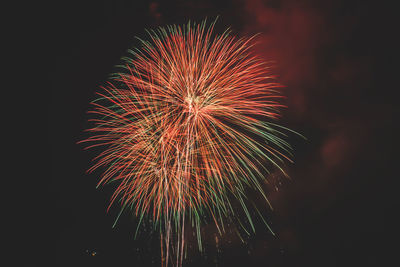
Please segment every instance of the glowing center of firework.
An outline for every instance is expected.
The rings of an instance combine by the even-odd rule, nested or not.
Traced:
[[[199,112],[201,108],[200,97],[196,95],[188,95],[185,100],[185,103],[187,107],[187,109],[190,114],[197,115]]]

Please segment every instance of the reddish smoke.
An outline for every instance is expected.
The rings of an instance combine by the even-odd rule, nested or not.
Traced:
[[[161,18],[161,14],[158,9],[159,9],[159,3],[155,2],[151,2],[149,6],[149,12],[151,16],[152,17],[154,18],[156,22],[160,22]]]
[[[321,15],[309,7],[303,6],[297,6],[295,1],[281,1],[279,7],[274,7],[260,0],[249,0],[245,2],[245,6],[247,13],[248,22],[245,28],[245,33],[261,33],[259,49],[259,53],[266,58],[274,61],[280,82],[286,86],[285,93],[288,97],[290,107],[293,113],[299,116],[304,115],[308,107],[305,95],[307,88],[315,84],[316,76],[316,52],[318,47],[325,39],[323,28],[324,21]]]

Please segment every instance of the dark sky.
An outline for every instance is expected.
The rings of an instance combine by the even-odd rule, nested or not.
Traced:
[[[262,32],[257,52],[266,59],[276,61],[275,72],[282,85],[288,108],[283,111],[282,124],[307,136],[307,142],[295,136],[289,137],[295,151],[295,163],[287,166],[291,180],[272,179],[275,184],[282,182],[277,192],[268,187],[274,211],[268,213],[268,219],[277,235],[273,237],[260,224],[255,235],[250,236],[244,245],[230,233],[220,238],[217,250],[211,226],[206,226],[206,254],[201,256],[193,250],[184,266],[271,266],[300,267],[324,266],[386,266],[393,250],[389,214],[395,212],[395,196],[390,182],[397,177],[393,171],[395,164],[394,125],[396,100],[392,94],[396,90],[395,79],[387,70],[395,66],[394,61],[386,52],[391,49],[390,37],[398,32],[392,28],[394,20],[387,8],[372,1],[318,0],[299,1],[291,0],[262,1],[258,0],[238,1],[144,1],[108,1],[80,2],[62,1],[43,6],[42,26],[46,33],[43,39],[43,48],[49,61],[44,68],[43,83],[50,87],[45,93],[47,124],[46,142],[49,148],[39,165],[45,170],[40,177],[40,189],[30,191],[31,203],[23,209],[23,229],[24,241],[20,251],[26,266],[160,266],[157,235],[144,230],[138,239],[134,240],[135,223],[131,216],[124,214],[115,228],[111,228],[118,211],[117,207],[106,213],[112,187],[96,190],[95,186],[100,173],[85,174],[96,151],[85,151],[76,142],[86,137],[83,131],[87,126],[89,102],[128,48],[137,44],[133,36],[146,37],[144,29],[171,24],[182,24],[188,21],[219,17],[216,30],[221,31],[230,26],[237,37]]]

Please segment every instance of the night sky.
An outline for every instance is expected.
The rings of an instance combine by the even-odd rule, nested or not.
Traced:
[[[397,211],[394,207],[396,198],[391,182],[398,177],[393,171],[396,159],[394,140],[397,136],[394,131],[396,99],[392,95],[398,87],[393,76],[385,70],[395,66],[393,58],[386,53],[392,45],[388,37],[399,32],[392,29],[394,18],[384,12],[390,8],[376,7],[373,1],[318,0],[298,1],[292,0],[174,1],[143,1],[108,1],[80,2],[62,1],[43,6],[42,26],[46,33],[42,43],[47,61],[41,84],[49,87],[45,94],[47,124],[44,144],[50,147],[39,164],[43,172],[37,177],[40,182],[27,182],[26,186],[38,186],[33,190],[28,189],[31,203],[24,206],[22,225],[23,240],[20,254],[25,266],[160,266],[160,251],[157,233],[145,230],[134,240],[135,218],[127,213],[123,214],[115,228],[111,228],[119,210],[116,206],[106,213],[113,186],[95,189],[101,171],[86,174],[97,151],[84,151],[83,146],[76,143],[86,137],[89,102],[95,98],[95,92],[103,85],[128,48],[139,45],[133,36],[146,37],[145,29],[172,24],[183,24],[189,20],[200,21],[206,17],[212,20],[219,16],[215,31],[220,32],[230,26],[234,35],[243,36],[261,33],[257,53],[267,60],[276,61],[274,71],[284,86],[282,90],[288,108],[283,110],[280,123],[306,136],[306,141],[292,134],[288,139],[294,148],[294,163],[285,166],[292,180],[282,179],[278,173],[271,178],[271,185],[266,187],[274,209],[265,213],[277,236],[271,235],[261,222],[256,224],[256,234],[251,235],[244,244],[232,233],[219,237],[217,248],[212,225],[204,226],[206,252],[201,256],[195,248],[190,250],[184,266],[244,266],[248,267],[275,266],[295,267],[360,266],[387,266],[395,246],[390,242],[393,229],[388,215]],[[38,90],[46,90],[38,84]]]

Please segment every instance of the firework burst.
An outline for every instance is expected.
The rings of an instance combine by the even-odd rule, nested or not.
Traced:
[[[197,236],[201,250],[200,226],[206,217],[211,218],[219,229],[226,219],[235,215],[231,200],[239,201],[251,224],[251,217],[246,206],[245,188],[253,188],[268,201],[261,185],[267,177],[266,161],[283,171],[279,165],[291,156],[289,144],[283,140],[285,135],[277,129],[284,128],[270,122],[279,117],[278,110],[282,105],[278,102],[281,97],[277,90],[280,86],[271,74],[268,65],[250,52],[254,38],[236,38],[227,31],[220,35],[212,35],[214,23],[209,26],[204,23],[160,28],[156,31],[149,31],[149,41],[141,41],[141,48],[129,50],[121,70],[113,75],[97,100],[93,101],[94,127],[88,130],[93,134],[84,141],[92,143],[88,147],[105,146],[90,171],[102,166],[105,170],[98,185],[112,182],[118,184],[110,202],[119,201],[123,209],[130,208],[141,220],[145,217],[151,219],[160,231],[162,251],[165,265],[171,260],[170,243],[175,239],[176,263],[181,266],[185,241],[185,221],[197,229]]]

